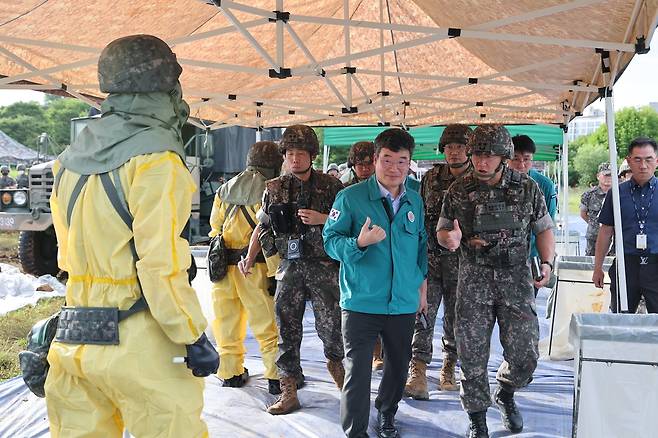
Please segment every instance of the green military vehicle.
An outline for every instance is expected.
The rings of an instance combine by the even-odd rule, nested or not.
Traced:
[[[49,201],[54,182],[54,176],[52,170],[53,161],[33,165],[29,170],[29,184],[27,188],[18,189],[14,188],[0,189],[0,231],[20,231],[19,244],[19,258],[24,272],[37,276],[47,274],[56,275],[60,272],[57,263],[57,243],[51,215]],[[255,139],[254,130],[236,127],[238,131],[229,132],[207,131],[187,123],[183,130],[183,137],[186,142],[187,164],[199,188],[193,199],[189,239],[192,244],[201,244],[205,241],[210,230],[209,221],[214,195],[221,183],[219,179],[241,170],[249,146]],[[73,141],[92,117],[84,117],[71,120],[71,141]],[[231,160],[233,169],[220,161],[227,161],[228,151],[227,144],[231,144]],[[216,158],[215,149],[220,149]]]

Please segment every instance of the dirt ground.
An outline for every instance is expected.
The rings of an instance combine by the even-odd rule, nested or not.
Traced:
[[[19,232],[0,232],[0,263],[8,264],[20,268],[20,262],[18,256],[18,242]]]

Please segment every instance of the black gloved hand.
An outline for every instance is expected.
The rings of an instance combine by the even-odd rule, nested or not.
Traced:
[[[273,277],[268,277],[268,285],[267,290],[270,296],[274,296],[276,292],[277,284],[277,280]]]
[[[219,365],[219,355],[209,340],[204,332],[194,344],[186,345],[187,355],[187,367],[192,370],[194,376],[199,377],[205,377],[217,372]]]

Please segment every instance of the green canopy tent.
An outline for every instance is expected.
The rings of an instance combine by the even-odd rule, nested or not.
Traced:
[[[559,126],[539,125],[506,125],[511,135],[524,134],[530,136],[538,147],[534,159],[538,161],[556,161],[563,138],[563,131]],[[341,148],[348,148],[357,141],[373,141],[377,135],[389,127],[328,127],[324,130],[324,144],[330,147]],[[437,143],[443,131],[444,126],[432,126],[428,127],[411,128],[410,132],[416,141],[416,149],[413,155],[414,160],[431,160],[444,159],[443,154],[439,154],[437,150]]]

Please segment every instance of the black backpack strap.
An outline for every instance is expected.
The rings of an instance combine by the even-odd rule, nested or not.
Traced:
[[[60,167],[54,179],[54,186],[53,188],[55,193],[57,194],[60,181],[64,171],[65,170],[63,166],[62,167],[60,163]]]
[[[254,222],[245,206],[241,204],[240,209],[245,217],[245,218],[250,225],[252,229],[252,230],[256,228],[257,226],[258,225]]]
[[[133,219],[124,196],[119,176],[118,169],[113,172],[114,178],[114,183],[108,173],[104,173],[99,175],[101,182],[110,202],[119,216],[124,222],[128,228],[132,231]],[[127,310],[119,312],[119,322],[133,314],[148,308],[148,304],[143,293],[143,289],[138,274],[137,276],[137,283],[142,293],[140,298]],[[134,258],[135,264],[139,261],[133,236],[129,241],[129,245]]]
[[[74,207],[81,192],[87,181],[88,181],[89,175],[80,175],[80,176],[71,194],[67,208],[67,225],[70,226],[71,218]],[[59,177],[61,177],[61,170],[58,174]]]

